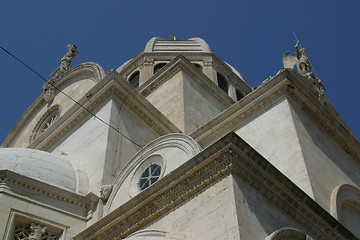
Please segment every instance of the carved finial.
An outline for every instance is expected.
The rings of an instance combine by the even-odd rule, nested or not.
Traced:
[[[174,30],[174,35],[171,35],[170,33],[170,35],[174,41],[178,40],[178,36],[177,38],[176,33]]]

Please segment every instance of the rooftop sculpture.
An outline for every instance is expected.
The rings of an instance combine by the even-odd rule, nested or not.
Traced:
[[[318,99],[322,101],[324,101],[325,93],[325,89],[320,79],[312,72],[311,71],[312,67],[308,58],[306,54],[306,49],[304,48],[299,48],[300,41],[298,40],[295,46],[295,52],[296,56],[292,56],[290,55],[290,51],[285,52],[283,59],[284,68],[288,68],[293,69],[296,64],[297,66],[298,72],[302,74],[302,75],[313,83],[316,87],[316,88],[318,95]]]
[[[54,85],[56,79],[63,75],[68,71],[71,69],[71,65],[76,55],[80,54],[78,53],[76,45],[72,44],[68,44],[67,46],[68,52],[61,58],[60,62],[60,66],[50,75],[51,79],[47,82],[45,83],[43,87],[44,91],[44,97],[45,101],[50,102],[52,101],[55,95],[55,90],[53,85]]]

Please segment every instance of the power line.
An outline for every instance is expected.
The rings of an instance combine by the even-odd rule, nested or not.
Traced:
[[[101,122],[105,124],[125,138],[129,141],[135,145],[139,147],[143,147],[143,145],[138,144],[122,133],[117,129],[97,116],[89,110],[88,109],[84,107],[84,105],[80,103],[67,94],[65,93],[54,85],[51,81],[46,80],[45,78],[32,68],[28,65],[22,61],[14,55],[1,46],[0,47],[0,48],[12,57],[18,61],[29,69],[37,75],[43,80],[47,83],[51,85],[54,89],[58,91],[70,99],[86,111],[91,115],[97,119]]]

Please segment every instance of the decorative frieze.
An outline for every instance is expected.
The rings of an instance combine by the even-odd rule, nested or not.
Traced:
[[[235,175],[251,186],[268,201],[282,212],[290,217],[316,239],[350,239],[354,236],[300,189],[234,133],[230,133],[215,144],[209,147],[184,164],[149,188],[136,196],[131,200],[76,236],[74,240],[87,239],[122,239],[130,234],[143,228],[151,222],[155,221],[185,202],[197,194],[229,174]]]
[[[49,201],[48,200],[61,202],[61,204],[56,204],[54,202],[54,206],[58,205],[63,207],[62,211],[70,215],[75,216],[84,220],[92,217],[89,214],[91,214],[95,205],[98,201],[99,197],[98,197],[92,193],[90,193],[85,196],[79,195],[41,182],[18,174],[7,170],[0,170],[0,193],[4,193],[10,195],[12,195],[29,200],[34,198],[38,204],[42,204]],[[79,212],[85,213],[78,215],[79,211],[75,213],[69,209],[83,209]]]

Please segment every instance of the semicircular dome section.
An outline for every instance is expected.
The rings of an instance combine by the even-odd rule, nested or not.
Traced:
[[[47,88],[44,88],[44,92],[33,102],[23,115],[5,140],[3,144],[4,147],[25,147],[29,146],[29,138],[31,143],[34,139],[33,134],[33,130],[38,124],[44,114],[55,105],[61,107],[61,115],[65,114],[72,107],[78,104],[73,101],[78,101],[82,98],[86,97],[86,93],[105,77],[105,73],[101,66],[95,63],[89,62],[78,65],[55,80],[51,80],[51,84],[57,88],[49,87],[50,85],[46,83]],[[50,93],[51,97],[48,96]]]
[[[142,149],[133,157],[116,178],[113,185],[113,190],[107,202],[104,213],[105,215],[119,207],[141,192],[150,187],[163,177],[180,166],[201,151],[200,145],[193,139],[185,134],[177,133],[173,133],[158,138],[151,142]]]
[[[71,165],[67,161],[58,158],[49,153],[40,150],[20,148],[2,148],[0,151],[0,170],[8,170],[27,177],[61,188],[66,190],[76,192],[76,179],[74,171]]]
[[[158,230],[154,230],[150,229],[151,230],[141,230],[134,233],[124,239],[125,240],[172,240],[174,239],[167,236],[168,235],[167,232]]]
[[[201,52],[210,53],[211,51],[209,46],[203,39],[199,38],[192,38],[185,40],[180,39],[176,40],[165,40],[161,38],[157,37],[152,37],[147,43],[144,52],[146,53],[167,52]]]

